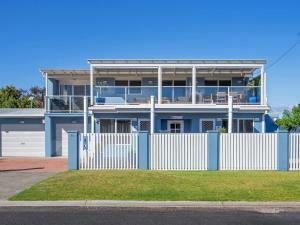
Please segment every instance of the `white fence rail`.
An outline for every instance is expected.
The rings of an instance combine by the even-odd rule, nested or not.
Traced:
[[[289,136],[289,169],[292,170],[300,170],[300,134],[298,133],[291,133]]]
[[[86,170],[107,169],[138,169],[138,138],[137,133],[113,133],[101,134],[97,133],[93,134],[87,134],[88,142],[88,150],[83,149],[83,134],[80,135],[80,169]]]
[[[219,164],[221,170],[276,170],[277,168],[277,133],[261,134],[247,133],[243,134],[239,133],[240,134],[220,134],[220,153]]]
[[[150,134],[150,169],[155,170],[207,170],[207,134],[186,134]]]

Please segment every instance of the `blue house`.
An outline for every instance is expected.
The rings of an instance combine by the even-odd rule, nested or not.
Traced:
[[[33,123],[37,119],[44,128],[44,140],[39,141],[45,146],[43,150],[46,156],[67,156],[67,130],[78,130],[83,132],[84,128],[84,99],[88,98],[88,132],[111,133],[127,133],[141,131],[160,133],[196,133],[223,128],[230,132],[245,133],[254,132],[261,133],[273,131],[268,128],[270,120],[266,119],[269,109],[266,90],[266,74],[264,70],[265,60],[96,60],[88,60],[91,69],[81,70],[45,69],[41,71],[45,79],[46,90],[45,107],[42,119],[39,111],[39,116],[27,121]],[[21,112],[18,118],[23,120]],[[15,118],[14,122],[20,123]]]

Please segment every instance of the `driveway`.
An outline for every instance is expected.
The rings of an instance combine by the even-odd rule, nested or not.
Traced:
[[[35,183],[47,178],[48,177],[55,174],[55,173],[67,170],[67,160],[63,158],[4,158],[0,158],[0,200],[4,200],[21,191],[29,187]]]

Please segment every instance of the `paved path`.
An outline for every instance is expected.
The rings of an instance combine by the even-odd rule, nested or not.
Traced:
[[[0,158],[0,200],[7,199],[13,195],[29,187],[35,183],[40,181],[60,171],[66,170],[67,164],[66,159],[60,158],[52,158],[48,159],[42,158],[19,158]]]
[[[299,212],[265,213],[246,211],[222,209],[185,209],[178,208],[174,209],[157,208],[153,209],[133,208],[118,208],[70,207],[66,208],[62,207],[36,207],[32,208],[30,207],[22,208],[18,207],[0,208],[1,225],[40,225],[65,224],[80,225],[84,224],[95,225],[113,225],[117,224],[124,225],[195,225],[243,225],[296,225],[300,224],[300,216]]]

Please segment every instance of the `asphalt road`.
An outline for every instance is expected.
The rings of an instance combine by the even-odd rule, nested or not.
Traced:
[[[62,225],[70,224],[75,225],[82,225],[86,224],[91,225],[137,225],[191,225],[195,224],[212,225],[255,225],[273,225],[282,224],[287,225],[300,224],[300,212],[294,212],[266,213],[234,210],[208,209],[189,209],[185,208],[181,209],[170,209],[156,208],[152,209],[138,208],[103,208],[61,207],[27,207],[23,208],[19,207],[2,207],[0,210],[0,225],[55,225],[59,224]]]

